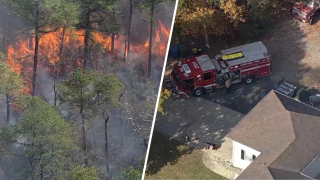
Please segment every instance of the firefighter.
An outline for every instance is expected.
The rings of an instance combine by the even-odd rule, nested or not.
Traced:
[[[230,91],[231,81],[228,75],[226,73],[225,78],[225,82],[226,92],[229,93]]]
[[[199,54],[197,54],[198,52],[198,48],[193,48],[192,51],[194,57],[195,57]]]

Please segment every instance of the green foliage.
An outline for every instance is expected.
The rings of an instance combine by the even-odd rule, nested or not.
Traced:
[[[68,150],[76,148],[76,142],[73,137],[74,133],[73,125],[65,121],[65,120],[53,106],[43,101],[37,97],[26,96],[18,100],[18,104],[19,108],[24,111],[19,124],[16,126],[19,133],[21,134],[31,142],[40,146],[45,152],[47,148],[51,150],[52,146],[56,149],[64,150],[68,149]],[[36,149],[34,153],[38,153]],[[29,150],[28,153],[33,152]]]
[[[135,168],[136,167],[131,166],[123,172],[124,178],[127,180],[140,180],[142,176],[144,167],[144,158],[138,163],[140,163],[139,167]]]
[[[68,177],[66,177],[66,180],[101,180],[100,176],[100,172],[94,167],[85,167],[77,165],[72,165],[71,170],[69,172]]]
[[[76,3],[71,0],[44,0],[43,9],[43,11],[47,13],[46,17],[50,17],[45,20],[48,22],[48,26],[53,27],[58,27],[62,25],[70,25],[72,26],[78,23],[80,15],[79,10],[80,6]]]
[[[141,5],[140,8],[148,10],[151,8],[152,4],[153,2],[155,6],[158,4],[165,2],[175,2],[175,0],[143,0]]]
[[[116,0],[91,0],[89,1],[80,1],[80,14],[81,12],[80,24],[89,24],[88,28],[91,30],[96,29],[94,30],[102,31],[108,33],[118,32],[119,28],[115,17],[109,14],[114,12],[116,13],[118,5]],[[88,20],[89,18],[89,22],[87,22]]]
[[[130,166],[125,172],[125,174],[124,172],[125,179],[130,180],[136,180],[141,179],[143,170],[143,166],[142,168],[138,167],[140,168],[135,168],[132,166]]]
[[[119,102],[119,97],[121,94],[122,85],[119,79],[116,75],[112,74],[110,75],[106,75],[98,74],[90,70],[83,72],[80,68],[75,71],[63,82],[58,85],[62,95],[61,94],[62,101],[67,102],[71,105],[83,109],[91,109],[96,102],[96,97],[99,96],[99,102],[109,106],[117,106]]]
[[[110,75],[96,75],[95,81],[94,82],[95,92],[97,92],[99,94],[103,95],[105,101],[103,102],[107,102],[113,106],[118,106],[119,102],[119,98],[121,94],[122,89],[122,85],[119,78],[116,75],[112,74]]]
[[[4,93],[8,94],[12,96],[17,96],[22,93],[21,92],[20,90],[22,87],[23,82],[22,78],[16,73],[17,72],[11,71],[11,67],[7,66],[4,61],[0,61],[0,93]],[[0,54],[0,58],[4,56]]]
[[[73,72],[66,80],[59,84],[58,85],[59,88],[62,94],[60,97],[63,102],[70,102],[69,104],[75,107],[86,107],[95,95],[95,93],[92,88],[92,84],[94,79],[94,72],[92,71],[88,71],[84,74],[80,68],[79,68]]]
[[[19,108],[23,113],[18,124],[15,125],[1,131],[1,140],[7,143],[20,145],[19,151],[18,153],[26,158],[30,160],[30,168],[32,171],[32,176],[37,179],[41,179],[41,177],[53,172],[58,174],[59,171],[63,170],[66,165],[70,160],[71,153],[79,148],[74,137],[74,129],[73,125],[65,121],[59,113],[54,107],[37,97],[26,96],[19,99],[17,104]]]
[[[24,1],[16,0],[0,0],[0,1],[10,6],[13,12],[22,17],[26,19],[30,22],[34,24],[34,25],[39,24],[41,31],[45,31],[53,28],[57,28],[63,25],[75,25],[79,20],[79,5],[71,0],[22,0]],[[38,6],[39,11],[39,15],[38,20],[35,13],[35,8],[36,10]]]
[[[169,98],[171,95],[171,91],[167,89],[162,89],[159,100],[158,109],[158,111],[162,113],[163,115],[166,114],[165,107],[164,108],[165,104],[165,100]]]

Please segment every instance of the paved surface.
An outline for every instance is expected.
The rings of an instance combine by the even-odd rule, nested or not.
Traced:
[[[241,120],[244,115],[240,113],[224,107],[203,98],[193,98],[189,99],[180,99],[176,100],[170,99],[166,102],[168,114],[164,115],[158,114],[156,121],[155,130],[164,134],[170,137],[181,141],[185,141],[183,137],[186,135],[190,136],[191,141],[188,144],[204,151],[203,156],[203,161],[206,166],[207,167],[218,174],[231,179],[234,178],[234,171],[230,168],[232,160],[232,142],[224,138],[229,131]],[[221,148],[216,151],[214,150],[206,150],[205,147],[208,146],[206,142],[218,144],[217,145]]]
[[[217,150],[203,150],[202,159],[203,162],[206,167],[220,175],[229,179],[234,179],[235,175],[235,173],[240,174],[241,172],[242,171],[238,169],[233,167],[232,162],[232,141],[226,138],[223,144],[222,142],[222,146]]]
[[[169,112],[165,115],[158,115],[157,118],[155,128],[157,131],[162,133],[170,137],[180,140],[185,140],[182,138],[186,135],[189,135],[191,139],[197,139],[191,144],[197,148],[201,149],[206,147],[206,142],[209,142],[218,144],[222,143],[225,136],[242,118],[243,114],[237,112],[219,105],[210,101],[206,100],[202,98],[192,98],[190,99],[179,99],[175,101],[172,99],[166,102],[168,103],[166,107]]]
[[[263,97],[262,90],[268,92],[272,89],[275,89],[277,86],[277,82],[281,80],[282,79],[274,78],[270,77],[265,77],[257,79],[253,84],[248,85],[240,83],[232,85],[230,93],[226,94],[226,89],[222,89],[216,90],[213,92],[205,94],[202,98],[211,101],[220,105],[241,113],[243,114],[247,114]]]

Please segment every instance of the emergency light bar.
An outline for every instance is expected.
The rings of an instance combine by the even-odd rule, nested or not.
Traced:
[[[227,61],[225,60],[230,60],[244,57],[243,53],[241,52],[239,52],[237,53],[225,55],[222,55],[222,60]]]
[[[191,73],[191,70],[187,64],[183,64],[182,67],[184,69],[185,73]]]

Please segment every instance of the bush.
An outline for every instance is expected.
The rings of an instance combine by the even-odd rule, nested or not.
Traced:
[[[158,111],[162,113],[163,115],[166,114],[165,107],[164,108],[165,103],[164,105],[165,100],[169,98],[171,95],[171,91],[167,89],[162,89],[159,100],[158,109]]]

